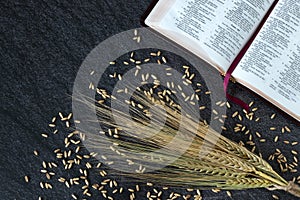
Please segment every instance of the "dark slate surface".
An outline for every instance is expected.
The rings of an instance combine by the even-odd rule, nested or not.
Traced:
[[[97,1],[93,0],[89,1],[43,1],[39,0],[33,1],[25,1],[0,1],[0,33],[1,98],[1,132],[2,138],[0,144],[1,151],[0,166],[1,187],[0,192],[0,199],[36,199],[40,196],[46,199],[71,199],[71,193],[81,193],[81,189],[77,187],[69,189],[56,183],[53,190],[44,190],[39,187],[41,163],[44,159],[56,160],[51,150],[63,139],[59,136],[46,140],[41,137],[41,133],[50,131],[48,124],[53,116],[60,112],[67,113],[71,112],[71,101],[72,87],[78,69],[89,52],[102,41],[115,34],[131,29],[140,27],[139,19],[151,1],[135,1],[131,0],[123,1],[111,0]],[[245,122],[249,129],[263,133],[269,142],[258,145],[259,151],[266,158],[278,147],[288,154],[291,149],[299,150],[299,146],[284,145],[282,140],[299,141],[299,124],[259,97],[240,86],[236,85],[231,88],[231,92],[248,102],[254,100],[260,109],[256,114],[261,117],[261,123]],[[264,189],[237,191],[232,192],[233,199],[272,199],[273,193],[284,199],[296,199],[283,192],[270,192]],[[287,125],[292,129],[292,133],[280,136],[280,142],[273,144],[274,133],[270,132],[269,127],[273,126],[280,127]],[[216,195],[210,191],[203,191],[204,199],[231,199],[223,192]],[[237,140],[243,139],[243,135],[224,133],[229,137]],[[289,180],[299,174],[283,173],[284,177]],[[226,122],[228,126],[238,123],[238,120],[231,119]],[[29,184],[24,182],[24,175],[29,175],[31,180]],[[36,148],[41,153],[38,158],[32,154]],[[104,198],[98,193],[89,199],[99,199]],[[273,113],[277,113],[277,118],[271,121],[269,116]],[[271,163],[275,170],[280,171],[275,161]],[[57,169],[58,173],[64,176],[66,172],[62,169]],[[122,199],[129,199],[129,194],[124,192]],[[145,198],[137,195],[137,200]],[[183,194],[186,190],[180,190]],[[233,108],[239,110],[238,106]]]

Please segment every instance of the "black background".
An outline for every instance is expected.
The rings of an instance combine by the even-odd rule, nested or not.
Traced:
[[[114,0],[92,1],[46,1],[37,0],[33,1],[0,1],[0,28],[1,98],[1,110],[0,114],[1,126],[1,154],[0,167],[1,187],[0,191],[1,199],[37,199],[41,196],[47,199],[71,199],[70,193],[79,193],[77,188],[70,189],[57,185],[51,190],[44,190],[39,187],[41,163],[43,159],[53,157],[52,149],[59,141],[60,137],[46,140],[41,137],[41,133],[50,131],[48,125],[52,118],[59,112],[67,113],[71,112],[71,97],[73,84],[79,67],[89,52],[102,41],[120,32],[140,27],[140,18],[150,3],[150,0],[140,1],[127,0],[123,1]],[[231,92],[248,102],[255,101],[258,108],[257,115],[261,117],[261,123],[245,122],[249,129],[263,133],[265,138],[269,139],[267,143],[258,145],[260,151],[266,159],[277,147],[288,154],[292,148],[290,145],[283,144],[282,140],[299,141],[299,124],[294,120],[251,92],[238,85],[231,85]],[[264,189],[241,191],[232,191],[232,199],[272,199],[272,194],[276,194],[283,199],[295,199],[284,192],[270,192]],[[287,124],[293,132],[280,136],[282,142],[272,143],[275,133],[268,129],[272,126],[281,127]],[[223,192],[217,194],[206,190],[203,194],[204,199],[231,199]],[[243,135],[238,136],[229,132],[223,133],[230,138],[238,140],[243,139]],[[283,176],[288,180],[300,174],[283,173]],[[225,122],[229,126],[237,123],[236,119],[229,119]],[[276,171],[280,171],[277,164],[274,160],[271,164]],[[24,178],[25,174],[31,178],[30,183],[25,183]],[[35,149],[40,152],[39,158],[32,155]],[[99,193],[88,199],[102,199]],[[277,113],[277,117],[273,120],[269,120],[272,113]],[[123,198],[128,200],[130,196],[125,192]],[[240,110],[238,106],[233,106],[233,110]],[[145,196],[138,196],[137,199],[145,199]],[[299,150],[299,144],[292,149]],[[178,189],[182,194],[186,191]]]

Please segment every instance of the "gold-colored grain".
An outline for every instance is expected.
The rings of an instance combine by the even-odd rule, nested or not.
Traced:
[[[291,132],[290,128],[287,126],[284,127],[287,132]]]
[[[276,117],[276,113],[275,113],[271,115],[270,118],[273,119]]]
[[[29,178],[28,176],[24,176],[25,183],[26,181],[28,183],[30,179]]]
[[[42,189],[44,189],[44,184],[45,183],[41,182],[39,184]]]
[[[38,156],[39,154],[37,150],[34,150],[33,152],[35,156]]]
[[[232,114],[232,118],[236,117],[237,116],[239,112],[237,111]]]
[[[74,194],[71,195],[74,200],[77,200],[78,199],[76,195]]]
[[[232,197],[232,195],[230,191],[226,191],[227,196]]]
[[[294,155],[298,155],[298,152],[294,150],[293,150],[290,152]]]

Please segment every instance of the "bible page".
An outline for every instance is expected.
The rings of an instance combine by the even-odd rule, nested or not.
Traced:
[[[232,75],[241,83],[259,93],[276,105],[280,107],[300,121],[300,0],[280,0],[274,9],[258,35],[241,61]]]
[[[145,22],[146,24],[208,62],[223,72],[227,71],[230,65],[254,32],[272,4],[275,0],[160,0],[148,17]]]

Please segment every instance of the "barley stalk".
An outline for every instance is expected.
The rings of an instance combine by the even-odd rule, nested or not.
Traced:
[[[118,138],[109,138],[115,145],[112,151],[108,150],[112,147],[103,147],[102,140],[95,140],[91,139],[87,144],[88,148],[97,149],[98,147],[105,148],[109,155],[104,155],[109,159],[120,159],[120,157],[125,161],[129,159],[134,161],[132,165],[125,166],[131,169],[133,164],[138,165],[142,163],[141,168],[151,169],[146,173],[141,172],[134,174],[126,174],[145,181],[151,180],[163,185],[172,186],[185,186],[201,188],[214,188],[240,190],[240,189],[257,188],[282,189],[296,196],[300,197],[299,187],[292,182],[288,182],[275,172],[267,162],[244,147],[239,145],[216,132],[203,122],[186,115],[182,114],[181,106],[173,102],[167,101],[163,98],[154,98],[154,96],[146,92],[138,92],[133,98],[136,103],[131,103],[130,114],[118,109],[113,109],[104,104],[94,107],[93,101],[84,97],[79,100],[84,104],[96,110],[99,118],[99,123],[104,127],[117,128],[120,132]],[[166,146],[179,132],[184,137],[174,146]],[[149,157],[149,153],[161,148],[165,148],[163,152],[158,152]],[[151,171],[152,167],[161,165],[163,167],[155,171]],[[174,159],[175,160],[166,166],[163,163]],[[181,151],[185,152],[178,157],[176,157]],[[118,104],[123,103],[115,99]],[[160,127],[163,122],[164,124],[163,128]],[[190,143],[190,137],[194,139]],[[151,108],[151,112],[146,109]],[[90,133],[85,133],[88,137]],[[140,106],[136,106],[139,102]],[[100,137],[108,137],[104,135]]]

